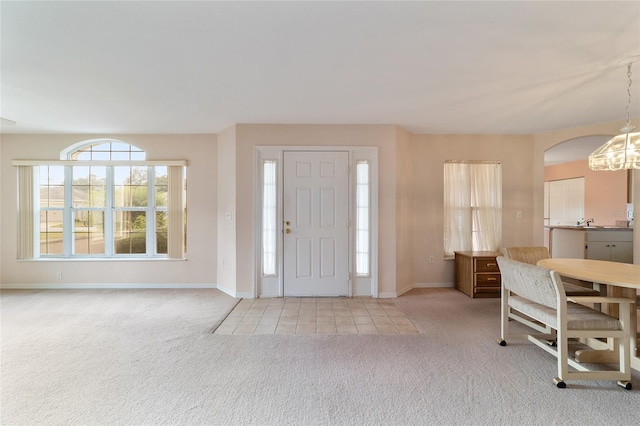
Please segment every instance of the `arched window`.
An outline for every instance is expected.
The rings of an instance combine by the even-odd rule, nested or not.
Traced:
[[[185,195],[185,161],[146,161],[145,151],[119,140],[101,139],[74,144],[62,151],[60,161],[18,161],[13,164],[20,166],[20,252],[22,258],[39,258],[54,257],[71,258],[88,257],[92,258],[155,257],[183,258],[185,250]],[[28,207],[32,199],[32,208]]]

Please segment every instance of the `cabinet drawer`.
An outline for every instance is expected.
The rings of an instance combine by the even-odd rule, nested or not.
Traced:
[[[501,274],[476,274],[476,287],[501,287]]]
[[[499,272],[498,264],[495,258],[476,258],[475,261],[475,272]]]

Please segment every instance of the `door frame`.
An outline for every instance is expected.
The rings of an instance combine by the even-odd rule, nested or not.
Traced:
[[[256,146],[254,150],[254,257],[254,279],[253,285],[254,297],[283,297],[284,293],[283,268],[283,241],[282,237],[283,227],[282,219],[283,209],[282,195],[283,189],[283,159],[285,151],[340,151],[349,153],[349,162],[350,172],[348,176],[349,206],[349,217],[350,221],[349,232],[349,284],[348,297],[363,296],[378,297],[378,148],[373,146],[295,146]],[[364,161],[369,163],[370,225],[370,274],[366,277],[356,277],[354,271],[355,248],[354,243],[355,229],[353,215],[355,208],[355,173],[357,161]],[[276,161],[277,199],[276,222],[277,247],[276,252],[276,275],[265,276],[262,272],[262,215],[263,165],[264,161]]]

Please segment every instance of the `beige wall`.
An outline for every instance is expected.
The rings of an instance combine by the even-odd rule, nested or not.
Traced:
[[[536,135],[414,135],[395,125],[279,125],[239,124],[217,135],[108,135],[133,144],[147,151],[149,159],[188,159],[188,261],[129,261],[125,262],[97,261],[16,261],[16,170],[10,164],[13,159],[58,159],[60,150],[75,142],[100,137],[95,135],[3,135],[0,145],[1,183],[0,216],[1,243],[0,282],[4,284],[28,284],[111,283],[217,284],[225,291],[242,296],[252,295],[254,291],[254,150],[256,146],[377,146],[379,151],[379,282],[378,291],[381,296],[400,294],[415,285],[450,285],[454,279],[453,262],[443,260],[443,178],[442,165],[445,159],[500,160],[503,166],[503,245],[543,244],[543,211],[544,151],[561,142],[577,137],[599,134],[613,134],[622,123],[609,123]],[[635,197],[637,206],[640,199],[640,173],[636,173]],[[634,231],[634,250],[640,255],[640,236]],[[64,272],[60,283],[54,279],[57,271]],[[522,211],[523,217],[517,219],[516,211]],[[434,256],[435,263],[429,264],[429,256]]]
[[[396,287],[398,295],[403,293],[413,288],[415,283],[413,275],[413,225],[414,211],[413,207],[414,181],[414,169],[412,142],[412,134],[397,126],[396,131],[396,248]]]
[[[588,159],[544,167],[544,180],[548,181],[584,177],[585,182],[584,219],[594,218],[596,225],[615,225],[615,220],[626,220],[627,192],[627,170],[612,172],[596,172],[591,170],[588,165]]]
[[[2,285],[3,281],[2,267],[3,261],[2,262],[3,256],[2,244],[0,242],[0,285]],[[3,198],[0,194],[0,235],[2,234],[3,222],[2,207],[4,203]],[[3,156],[2,154],[3,150],[2,145],[3,147],[3,138],[0,134],[0,165],[2,165],[0,171],[4,169],[5,165],[2,161]],[[4,181],[3,178],[3,173],[0,172],[0,193],[5,192],[2,185]]]
[[[217,281],[218,288],[232,295],[236,294],[236,232],[237,216],[236,201],[236,176],[237,172],[236,163],[236,133],[234,126],[218,134],[217,141],[217,167],[216,171],[218,184],[217,217],[218,236],[217,245],[219,255],[217,259]]]
[[[216,175],[213,171],[216,161],[216,135],[2,135],[1,151],[1,194],[2,202],[1,219],[1,246],[2,254],[1,281],[3,285],[22,284],[121,284],[214,285],[216,277],[216,263],[217,253],[216,204],[217,192]],[[148,160],[187,160],[189,164],[187,169],[188,189],[187,200],[188,210],[187,261],[158,260],[138,261],[49,260],[39,261],[17,261],[16,168],[11,166],[11,161],[16,159],[29,160],[57,160],[62,149],[76,142],[103,137],[115,138],[134,145],[146,151]],[[57,271],[62,272],[63,280],[56,281]]]
[[[413,249],[414,281],[420,285],[451,285],[454,280],[454,261],[444,259],[443,236],[443,183],[443,165],[445,160],[498,160],[502,162],[503,216],[503,246],[518,245],[530,245],[532,240],[533,204],[532,174],[533,170],[533,137],[525,135],[413,135],[414,195],[413,210],[414,220]],[[429,256],[434,256],[435,264],[428,263]],[[522,218],[517,218],[517,211],[522,211]]]
[[[237,270],[237,293],[248,294],[253,292],[255,268],[253,256],[254,230],[254,148],[259,145],[274,146],[377,146],[379,150],[379,292],[381,296],[396,294],[396,153],[395,148],[396,126],[390,125],[280,125],[240,124],[236,126],[237,160],[237,225],[237,247],[238,259],[242,256],[243,262],[238,261]]]
[[[534,135],[534,171],[533,175],[534,195],[534,245],[540,245],[544,244],[544,171],[544,152],[552,147],[569,140],[581,137],[595,135],[607,135],[612,136],[615,131],[624,124],[621,122],[615,123],[606,123],[576,128],[558,130],[551,132]]]
[[[561,130],[540,134],[534,135],[534,168],[533,175],[534,197],[534,223],[533,221],[534,244],[543,246],[544,240],[543,216],[544,214],[543,194],[544,170],[544,152],[548,149],[563,142],[580,137],[595,135],[604,135],[613,136],[619,133],[619,129],[627,123],[621,121],[617,121]],[[634,229],[634,263],[640,264],[639,254],[640,250],[640,235],[637,225]],[[634,187],[634,211],[638,212],[640,204],[639,188],[636,184]],[[640,118],[635,118],[630,121],[638,128],[640,126]],[[639,181],[639,173],[635,173],[634,183]]]

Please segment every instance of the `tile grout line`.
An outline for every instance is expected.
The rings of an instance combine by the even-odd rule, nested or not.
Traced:
[[[328,299],[331,303],[316,300],[310,301],[306,299],[299,300],[269,301],[262,301],[258,299],[248,304],[237,324],[235,324],[229,334],[241,334],[245,335],[260,334],[285,334],[277,332],[281,325],[283,330],[288,327],[291,334],[383,334],[417,334],[422,333],[395,302],[365,302]],[[279,311],[277,323],[273,324],[261,324],[267,310]],[[252,310],[261,312],[255,323],[242,323],[245,318],[259,315],[246,315]],[[333,316],[317,316],[318,310],[328,311],[330,307],[333,312]],[[280,324],[281,319],[296,317],[295,324]],[[289,310],[298,312],[295,316],[282,316],[283,311],[287,310],[287,304]],[[300,311],[310,311],[315,309],[316,315],[300,316]],[[331,323],[318,323],[318,318],[332,318]],[[366,324],[357,324],[355,318],[367,318]],[[237,329],[242,326],[251,332],[236,333]],[[339,310],[349,315],[336,315],[335,308]],[[391,315],[386,308],[391,311],[397,310],[400,315]],[[394,333],[384,332],[385,327],[388,330],[393,327]],[[351,321],[336,319],[342,317],[351,318]],[[262,327],[267,333],[255,332]],[[381,323],[377,323],[373,318],[385,318],[385,320],[379,319]],[[298,322],[302,318],[314,318],[314,320],[305,319],[302,323]],[[319,331],[319,326],[324,329],[329,332]],[[400,317],[400,323],[392,319]],[[371,315],[375,313],[381,313],[384,315]],[[338,321],[347,321],[340,325]],[[310,332],[311,328],[315,328],[315,332]],[[335,332],[330,328],[335,325]],[[306,321],[313,322],[306,325]],[[306,329],[307,332],[298,332]]]

